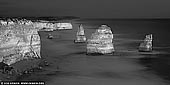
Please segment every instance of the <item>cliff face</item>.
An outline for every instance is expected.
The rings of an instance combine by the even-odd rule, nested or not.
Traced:
[[[0,20],[0,25],[4,26],[8,26],[21,25],[27,25],[28,27],[28,25],[36,29],[38,29],[42,31],[53,31],[58,29],[59,30],[72,29],[73,27],[71,23],[63,23],[65,22],[61,23],[56,23],[58,22],[54,23],[56,22],[42,21],[44,20],[33,22],[31,20],[21,19],[23,20],[13,19],[12,20],[10,19],[7,20],[6,21],[4,20]]]
[[[34,24],[33,22],[33,27],[36,28],[38,28],[42,31],[50,31],[59,30],[68,29],[72,29],[72,24],[70,23],[57,23],[43,22],[35,22]]]
[[[10,65],[18,61],[25,59],[36,58],[40,58],[40,36],[38,34],[38,30],[40,29],[36,29],[31,25],[26,25],[16,24],[14,25],[0,25],[0,53],[1,61],[9,65]]]
[[[22,20],[14,19],[8,19],[6,20],[0,20],[0,62],[3,62],[9,65],[10,65],[17,62],[18,61],[25,59],[36,58],[40,58],[40,37],[38,33],[39,30],[46,31],[53,31],[59,29],[72,29],[72,27],[71,23],[53,23],[46,21],[47,22],[43,21],[33,22],[31,20],[21,19]]]
[[[87,48],[87,53],[96,53],[105,54],[109,54],[114,52],[114,48],[112,40],[113,40],[113,35],[110,27],[109,27],[105,25],[101,25],[103,26],[99,27],[99,29],[97,29],[95,33],[92,34],[91,39],[88,39]]]

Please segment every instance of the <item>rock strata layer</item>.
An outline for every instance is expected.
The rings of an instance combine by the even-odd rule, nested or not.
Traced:
[[[147,52],[151,52],[152,50],[152,40],[153,38],[151,33],[150,35],[146,35],[146,36],[144,40],[145,41],[141,43],[139,47],[139,51]]]
[[[83,27],[82,24],[78,27],[78,29],[75,42],[78,43],[86,42],[85,32]]]
[[[59,30],[68,29],[72,29],[72,24],[70,23],[63,23],[44,21],[34,21],[34,22],[30,20],[24,19],[10,19],[10,18],[5,20],[1,19],[0,22],[0,62],[3,62],[9,65],[13,64],[24,59],[36,58],[40,58],[41,57],[40,54],[40,37],[38,33],[38,31],[53,31],[59,29]]]
[[[98,28],[100,29],[97,29],[95,33],[92,34],[91,39],[88,39],[87,42],[87,54],[95,53],[104,54],[112,54],[114,52],[113,39],[113,35],[111,29],[111,28],[106,25],[100,25],[102,26]]]
[[[0,20],[0,25],[3,26],[8,26],[23,25],[30,25],[35,28],[37,29],[37,28],[42,31],[50,31],[59,30],[72,29],[73,28],[71,23],[61,22],[63,23],[59,22],[61,23],[57,22],[43,21],[44,20],[32,22],[31,20],[21,19],[22,20],[14,19],[8,19],[6,20]]]
[[[40,29],[36,29],[31,25],[24,25],[17,24],[13,25],[0,25],[0,55],[1,61],[9,65],[10,65],[17,62],[18,61],[25,59],[36,58],[40,58],[40,37],[38,33],[38,30]]]

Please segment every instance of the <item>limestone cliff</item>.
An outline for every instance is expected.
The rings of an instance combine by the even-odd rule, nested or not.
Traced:
[[[17,24],[13,25],[0,25],[0,56],[2,61],[7,64],[10,65],[18,61],[25,59],[36,58],[40,58],[40,37],[38,33],[38,30],[40,29],[36,29],[31,25],[24,25],[20,24]]]
[[[38,31],[42,30],[45,31],[53,31],[57,29],[62,29],[60,30],[67,29],[72,29],[72,27],[71,23],[54,23],[47,21],[40,21],[32,22],[31,20],[23,19],[7,19],[5,20],[0,20],[0,62],[3,62],[9,65],[10,65],[18,61],[25,59],[36,58],[40,58],[40,37],[38,33]]]

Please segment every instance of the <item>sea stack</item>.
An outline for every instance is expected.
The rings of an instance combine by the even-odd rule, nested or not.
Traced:
[[[82,43],[86,42],[86,39],[84,29],[81,23],[79,27],[78,26],[78,31],[77,31],[75,43]]]
[[[49,39],[53,39],[53,36],[50,34],[49,33],[47,38]]]
[[[145,41],[141,43],[139,47],[139,51],[142,52],[151,52],[152,50],[152,38],[153,40],[152,34],[146,35],[146,38],[143,40]]]
[[[87,40],[87,54],[113,54],[115,50],[114,51],[113,40],[113,35],[111,29],[111,28],[106,25],[101,25],[101,27],[98,27],[100,28],[96,30],[95,33],[92,34],[91,38]]]

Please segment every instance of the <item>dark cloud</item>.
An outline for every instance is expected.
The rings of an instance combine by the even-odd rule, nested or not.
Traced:
[[[170,2],[169,0],[0,0],[0,15],[13,16],[17,16],[15,15],[22,16],[26,15],[29,16],[51,16],[70,15],[84,17],[99,17],[103,18],[107,17],[116,18],[122,18],[124,17],[129,18],[138,17],[136,18],[147,17],[170,17],[170,10],[169,12],[170,4],[169,6]]]

